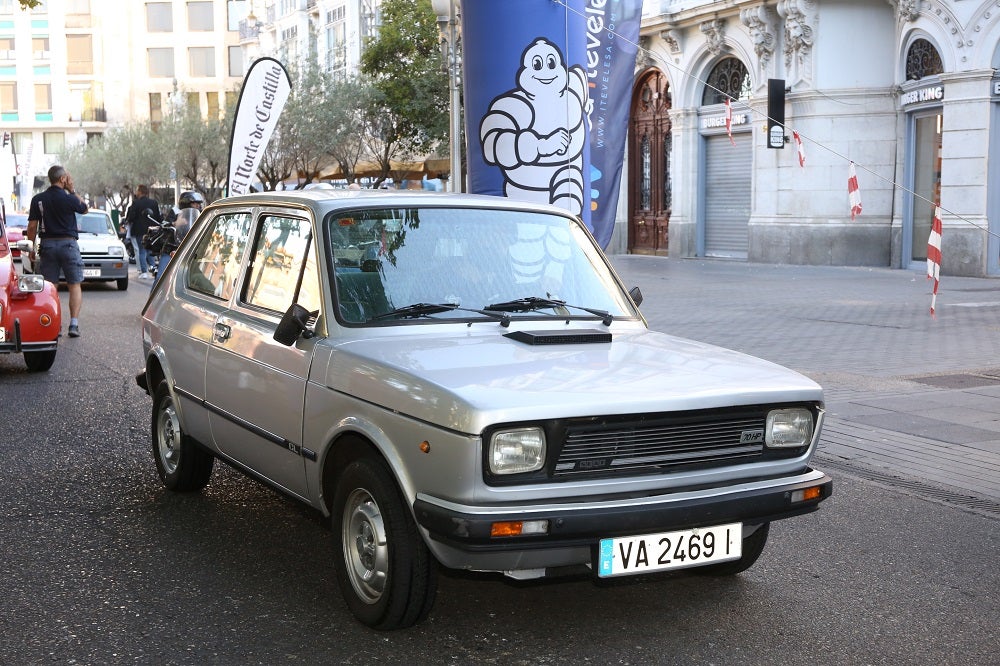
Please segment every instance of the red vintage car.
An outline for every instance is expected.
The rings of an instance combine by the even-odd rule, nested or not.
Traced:
[[[11,245],[7,237],[5,212],[0,205],[0,353],[21,353],[29,371],[33,372],[49,370],[54,361],[61,329],[61,305],[56,286],[46,281],[39,275],[19,275],[15,270]]]

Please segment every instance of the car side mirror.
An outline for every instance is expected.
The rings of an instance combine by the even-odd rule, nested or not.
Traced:
[[[629,294],[636,306],[640,306],[643,300],[643,297],[639,287],[636,286],[629,290]]]
[[[314,335],[309,326],[309,320],[314,315],[299,304],[293,303],[283,315],[273,335],[274,340],[286,346],[291,346],[301,336],[308,339]]]

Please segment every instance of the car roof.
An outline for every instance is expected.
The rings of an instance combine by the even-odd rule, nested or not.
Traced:
[[[311,208],[318,217],[339,209],[352,209],[361,206],[368,208],[381,206],[397,208],[403,207],[450,206],[474,208],[490,208],[521,211],[532,211],[571,216],[568,210],[551,205],[526,202],[498,196],[457,193],[443,193],[418,190],[334,190],[318,189],[265,192],[233,196],[217,200],[207,207],[206,211],[230,205],[287,205]]]

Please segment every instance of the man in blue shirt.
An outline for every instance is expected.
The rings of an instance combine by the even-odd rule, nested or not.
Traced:
[[[78,243],[78,229],[75,213],[86,213],[89,206],[74,192],[72,176],[61,166],[53,165],[48,172],[51,187],[31,198],[26,235],[33,242],[37,235],[40,240],[40,257],[30,257],[39,266],[41,273],[47,281],[57,284],[61,270],[68,287],[70,316],[69,337],[79,337],[79,315],[82,303],[83,262]]]

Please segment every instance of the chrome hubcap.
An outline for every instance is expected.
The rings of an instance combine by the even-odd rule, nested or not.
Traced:
[[[342,538],[347,574],[358,596],[367,603],[376,603],[383,596],[388,576],[388,548],[383,517],[374,499],[366,490],[356,489],[351,493],[345,506],[342,533]]]
[[[165,471],[168,475],[175,473],[180,461],[180,449],[181,431],[175,408],[170,401],[166,401],[161,409],[157,422],[157,440],[159,455]]]

